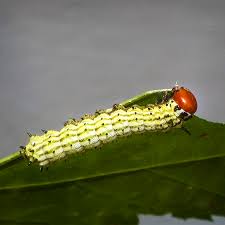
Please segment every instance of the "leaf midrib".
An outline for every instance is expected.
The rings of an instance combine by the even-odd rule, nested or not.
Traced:
[[[23,185],[11,186],[7,186],[0,188],[0,191],[5,191],[23,189],[37,188],[41,188],[67,184],[77,182],[77,181],[88,180],[109,176],[114,176],[116,175],[129,173],[147,170],[150,169],[171,166],[176,166],[184,164],[197,162],[207,160],[220,158],[225,157],[225,153],[221,154],[207,157],[203,157],[193,160],[182,160],[178,162],[164,163],[160,163],[158,164],[134,168],[127,169],[104,173],[100,173],[96,175],[86,176],[82,177],[78,177],[71,179],[60,180],[55,182],[43,182],[36,184]],[[173,177],[163,175],[160,173],[156,173],[159,175],[164,176],[171,179],[179,181],[180,183],[184,183],[187,184],[186,182],[178,180]],[[216,193],[218,194],[224,197],[225,197],[225,195],[221,193]],[[209,192],[211,192],[210,191],[202,187],[201,187],[202,190],[203,189]],[[200,188],[197,184],[196,187]],[[211,193],[215,193],[217,192],[213,192]]]

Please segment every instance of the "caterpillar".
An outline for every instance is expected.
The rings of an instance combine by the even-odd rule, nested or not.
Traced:
[[[40,136],[36,135],[30,135],[29,143],[25,146],[20,146],[22,155],[26,157],[29,161],[29,163],[38,162],[41,169],[53,162],[61,159],[71,154],[77,153],[87,149],[93,148],[105,143],[110,142],[118,137],[125,136],[135,133],[140,133],[146,131],[165,131],[175,127],[182,127],[183,122],[191,118],[197,109],[197,102],[195,96],[186,88],[175,85],[170,96],[166,95],[161,103],[153,105],[140,106],[136,105],[129,107],[125,107],[121,105],[114,105],[111,109],[95,111],[97,112],[93,115],[84,115],[80,120],[72,119],[68,120],[60,131],[56,131],[52,130],[46,131],[43,130],[44,134]]]

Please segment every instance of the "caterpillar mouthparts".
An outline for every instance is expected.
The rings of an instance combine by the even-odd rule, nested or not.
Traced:
[[[72,119],[68,120],[60,131],[48,130],[50,131],[42,130],[44,134],[40,136],[28,133],[30,138],[28,144],[25,146],[20,146],[21,150],[21,154],[25,156],[29,160],[29,164],[33,162],[38,162],[42,171],[42,168],[71,154],[77,153],[87,149],[93,148],[113,140],[118,137],[126,136],[134,133],[138,133],[146,131],[164,131],[176,127],[182,127],[183,121],[190,119],[197,109],[197,101],[193,94],[187,89],[176,85],[172,90],[172,96],[166,96],[164,100],[159,104],[142,106],[135,105],[130,107],[125,107],[119,104],[114,105],[113,108],[105,110],[99,110],[93,115],[84,115],[80,120]]]

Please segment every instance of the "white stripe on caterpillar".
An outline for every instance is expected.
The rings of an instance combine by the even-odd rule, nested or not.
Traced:
[[[65,123],[65,126],[59,131],[50,130],[41,136],[35,135],[31,136],[28,144],[24,147],[22,152],[29,160],[31,163],[37,161],[41,167],[50,165],[49,163],[56,161],[68,155],[83,151],[83,150],[93,148],[105,143],[109,142],[120,136],[126,136],[135,133],[147,131],[164,131],[174,127],[181,126],[182,122],[191,117],[190,113],[181,109],[180,104],[171,97],[171,98],[162,103],[155,105],[149,105],[145,107],[138,106],[134,106],[127,108],[121,105],[116,105],[111,109],[97,111],[95,115],[84,115],[80,121],[72,119]],[[177,93],[177,89],[173,91]]]

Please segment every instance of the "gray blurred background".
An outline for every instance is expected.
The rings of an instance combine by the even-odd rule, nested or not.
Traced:
[[[225,0],[87,0],[0,0],[0,157],[7,155],[17,150],[17,146],[25,144],[27,140],[26,131],[38,133],[40,129],[60,129],[65,121],[71,117],[79,117],[84,113],[91,113],[100,108],[106,108],[127,98],[148,90],[173,87],[176,81],[192,90],[196,94],[199,104],[197,115],[209,120],[224,122],[225,118],[225,4]]]
[[[38,133],[40,129],[60,129],[65,121],[70,117],[79,117],[84,113],[91,113],[100,108],[105,108],[147,90],[173,87],[176,81],[189,88],[196,94],[199,104],[197,115],[209,120],[225,122],[225,2],[221,0],[126,0],[12,0],[0,0],[0,144],[0,157],[4,156],[17,150],[17,146],[25,144],[27,140],[26,131]]]
[[[41,129],[59,129],[68,117],[79,117],[84,113],[90,113],[100,108],[105,108],[147,90],[172,87],[176,81],[192,90],[197,96],[199,103],[199,107],[197,115],[213,121],[225,121],[225,106],[224,102],[225,92],[225,0],[210,1],[202,0],[185,1],[151,0],[84,0],[78,1],[62,0],[0,0],[0,123],[1,157],[16,150],[18,145],[25,144],[26,138],[25,131],[37,132]]]
[[[84,113],[91,113],[100,108],[106,108],[127,98],[148,90],[173,87],[176,81],[189,88],[196,94],[199,104],[197,115],[209,120],[224,122],[225,116],[225,0],[219,0],[113,0],[0,0],[0,147],[0,157],[4,156],[17,150],[17,146],[25,144],[27,140],[26,131],[38,133],[40,129],[60,129],[65,121],[70,117],[79,117]]]

